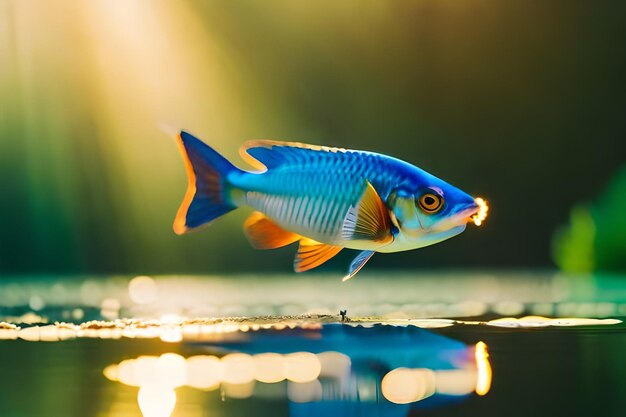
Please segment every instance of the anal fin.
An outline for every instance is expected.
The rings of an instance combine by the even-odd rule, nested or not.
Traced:
[[[324,244],[307,238],[301,238],[298,252],[294,261],[294,270],[297,272],[303,272],[318,267],[333,257],[342,250],[343,247]]]
[[[276,249],[291,244],[303,238],[300,235],[286,230],[277,225],[262,213],[257,211],[252,213],[244,223],[244,231],[251,245],[257,249]]]

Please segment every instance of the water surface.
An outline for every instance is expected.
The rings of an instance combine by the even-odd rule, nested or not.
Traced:
[[[625,415],[626,327],[622,322],[626,289],[619,277],[584,280],[546,274],[446,274],[363,275],[345,285],[329,276],[279,277],[140,277],[14,278],[3,281],[0,338],[1,380],[0,416],[39,416],[366,416],[548,415],[552,416]],[[347,309],[345,319],[338,313]]]

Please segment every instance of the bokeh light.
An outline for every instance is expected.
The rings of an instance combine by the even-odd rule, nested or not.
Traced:
[[[214,356],[201,355],[187,358],[187,385],[191,387],[203,390],[212,390],[218,388],[223,378],[223,367],[220,359]]]
[[[321,369],[321,364],[319,358],[314,354],[307,352],[297,352],[285,356],[285,366],[286,378],[291,381],[303,383],[313,381],[320,375]]]
[[[155,377],[158,385],[165,386],[169,386],[173,388],[181,386],[186,384],[186,375],[187,375],[185,358],[175,353],[166,353],[159,357],[156,364],[156,373]]]
[[[431,370],[423,369],[417,369],[399,368],[391,371],[384,376],[381,385],[382,392],[385,398],[391,402],[398,404],[405,404],[419,401],[432,395],[435,391],[436,384],[434,374]]]
[[[254,380],[256,370],[255,363],[251,355],[241,353],[233,353],[225,356],[221,359],[223,370],[223,381],[230,384],[235,385],[245,384]]]
[[[276,383],[282,381],[286,378],[286,361],[282,355],[274,353],[264,353],[264,354],[253,355],[255,366],[255,372],[256,378],[259,382],[270,383]]]
[[[138,394],[138,403],[141,411],[144,417],[169,417],[174,410],[176,403],[176,394],[174,390],[167,387],[154,385],[140,387]]]
[[[156,301],[158,296],[158,288],[155,282],[151,277],[145,276],[137,276],[129,281],[128,288],[128,293],[132,302],[139,304],[147,304]]]
[[[344,379],[348,377],[351,369],[351,361],[350,357],[342,353],[333,351],[319,353],[317,356],[320,362],[320,377],[327,377],[339,379]]]
[[[473,392],[477,384],[477,373],[475,369],[457,369],[453,370],[441,370],[435,371],[435,389],[437,393],[448,395],[462,396],[467,395]]]

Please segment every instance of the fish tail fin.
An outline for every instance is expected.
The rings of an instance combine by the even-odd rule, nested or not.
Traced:
[[[230,198],[229,193],[230,186],[227,180],[228,174],[239,170],[221,155],[199,139],[185,131],[181,131],[176,138],[184,160],[188,179],[188,187],[182,203],[177,213],[173,226],[174,232],[179,235],[209,222],[237,208]]]

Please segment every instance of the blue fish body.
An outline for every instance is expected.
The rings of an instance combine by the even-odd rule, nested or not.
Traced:
[[[249,206],[257,210],[243,226],[252,245],[261,249],[277,248],[297,241],[301,244],[295,264],[296,271],[304,271],[320,265],[344,248],[364,251],[353,263],[349,276],[353,276],[375,252],[394,252],[413,249],[433,244],[462,232],[466,224],[480,209],[472,196],[419,168],[401,160],[377,153],[275,141],[250,141],[241,148],[240,153],[257,171],[245,171],[238,169],[207,145],[187,132],[181,132],[178,139],[186,163],[189,180],[188,190],[174,224],[174,231],[180,234],[206,223],[238,207]]]

